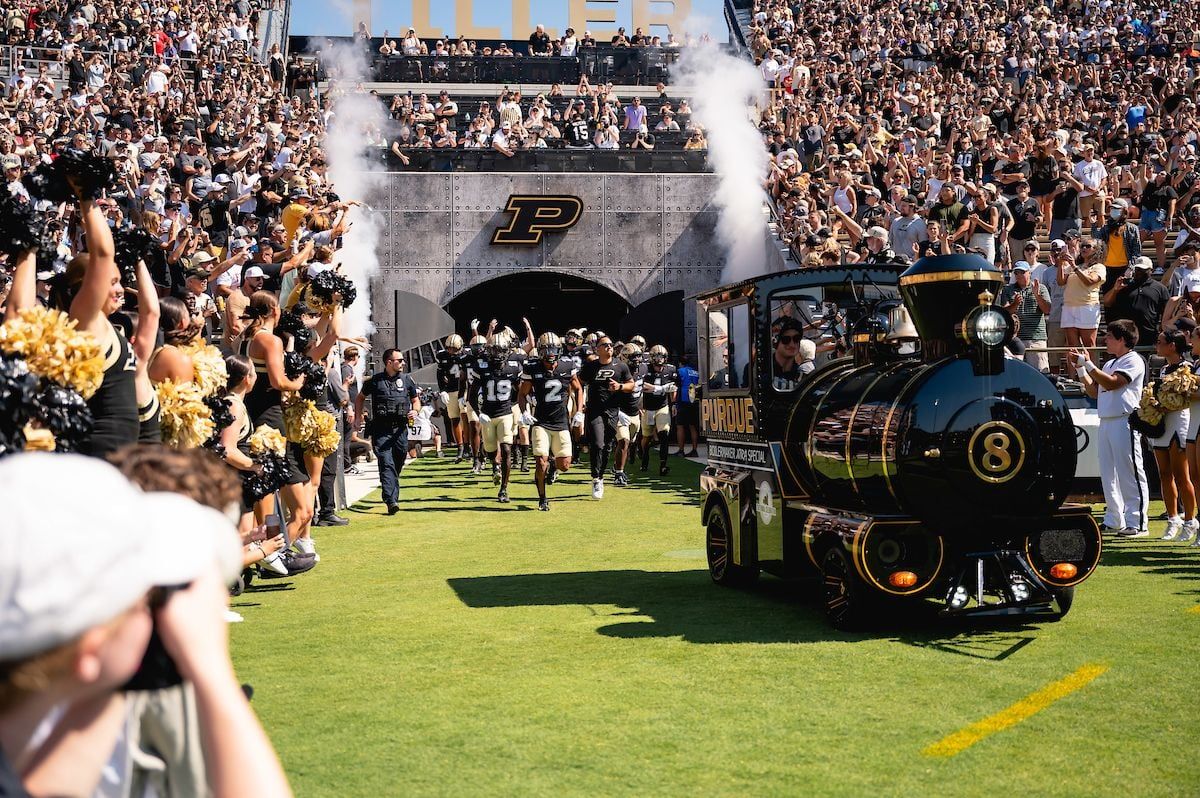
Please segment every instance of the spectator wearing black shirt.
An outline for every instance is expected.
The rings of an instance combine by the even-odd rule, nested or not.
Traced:
[[[1070,160],[1061,155],[1059,175],[1049,196],[1051,203],[1051,217],[1050,236],[1051,240],[1065,238],[1069,231],[1081,231],[1079,192],[1083,189],[1083,185],[1074,175]]]
[[[1006,200],[1010,200],[1016,196],[1018,183],[1028,182],[1032,172],[1030,164],[1022,155],[1022,148],[1015,144],[1009,147],[1006,158],[998,162],[993,176]]]
[[[578,148],[589,148],[593,146],[588,122],[581,112],[573,109],[569,115],[565,130],[565,137],[569,147]]]
[[[528,54],[531,56],[547,56],[551,55],[551,46],[550,39],[543,24],[538,24],[529,38]]]
[[[1131,261],[1129,274],[1118,278],[1102,298],[1107,323],[1122,319],[1130,321],[1139,329],[1139,340],[1155,340],[1159,332],[1162,315],[1170,296],[1168,289],[1159,281],[1151,279],[1152,264],[1149,258],[1140,256]]]
[[[1030,197],[1029,184],[1023,180],[1016,183],[1016,196],[1008,201],[1007,205],[1013,217],[1013,225],[1009,233],[1009,249],[1015,259],[1023,251],[1025,245],[1036,238],[1036,229],[1041,220],[1041,205],[1037,200]]]
[[[1175,215],[1178,198],[1177,190],[1171,185],[1169,174],[1164,170],[1159,170],[1143,190],[1140,200],[1141,215],[1139,221],[1139,228],[1143,234],[1149,233],[1155,244],[1159,270],[1166,270],[1166,256],[1165,237]]]

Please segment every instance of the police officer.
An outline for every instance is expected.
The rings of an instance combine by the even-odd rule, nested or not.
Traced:
[[[365,400],[369,398],[372,404],[372,414],[368,430],[378,463],[382,491],[389,515],[398,512],[399,485],[398,476],[407,458],[409,424],[414,421],[421,407],[417,387],[409,375],[402,373],[404,359],[400,350],[389,348],[383,352],[384,371],[374,374],[363,384],[355,404],[355,415],[360,418]]]

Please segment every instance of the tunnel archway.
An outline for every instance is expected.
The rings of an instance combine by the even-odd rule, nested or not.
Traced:
[[[591,330],[601,329],[617,336],[621,320],[630,312],[630,304],[611,289],[581,277],[545,271],[523,271],[500,276],[471,287],[451,300],[446,309],[455,320],[456,331],[465,336],[469,332],[471,319],[480,319],[482,329],[493,318],[521,333],[521,317],[528,318],[536,334],[549,330],[561,333],[570,328],[583,326]]]

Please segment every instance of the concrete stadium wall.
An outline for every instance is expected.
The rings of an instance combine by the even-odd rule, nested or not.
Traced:
[[[388,345],[393,341],[394,290],[410,291],[444,307],[458,294],[490,279],[519,271],[546,270],[582,277],[614,290],[634,306],[667,291],[683,290],[686,295],[719,284],[724,258],[714,235],[718,212],[710,205],[717,179],[713,174],[393,173],[372,205],[386,220],[380,245],[380,272],[373,286],[374,314],[378,328],[378,343]],[[566,233],[546,235],[537,247],[492,246],[492,232],[512,217],[502,209],[512,194],[578,196],[584,204],[579,222]],[[685,341],[694,341],[694,308],[685,308]]]

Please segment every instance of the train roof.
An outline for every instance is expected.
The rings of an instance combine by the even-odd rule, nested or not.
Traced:
[[[704,300],[740,294],[745,295],[757,292],[763,285],[773,289],[781,287],[800,287],[834,285],[843,283],[849,278],[859,281],[873,282],[878,285],[898,285],[900,275],[912,265],[907,262],[896,262],[887,264],[823,266],[768,273],[726,284],[691,295],[687,299]]]

